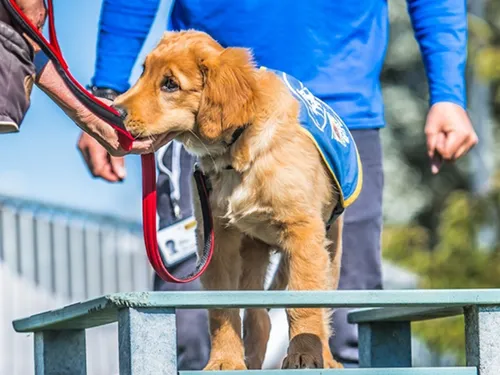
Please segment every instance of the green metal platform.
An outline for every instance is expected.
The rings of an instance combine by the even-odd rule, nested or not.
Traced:
[[[173,375],[178,373],[176,363],[176,340],[175,309],[252,308],[262,307],[277,308],[300,307],[364,308],[353,312],[349,316],[350,322],[358,324],[359,336],[360,364],[362,368],[337,370],[306,370],[218,371],[228,375],[258,373],[258,375],[291,372],[295,375],[337,374],[366,375],[473,375],[500,375],[500,289],[467,290],[341,291],[317,292],[153,292],[114,294],[38,314],[12,322],[17,332],[35,332],[35,370],[37,375],[86,375],[85,329],[117,322],[119,327],[119,355],[121,375]],[[411,322],[452,316],[465,314],[465,326],[467,367],[441,368],[411,368]],[[198,375],[196,371],[182,371],[180,375]]]

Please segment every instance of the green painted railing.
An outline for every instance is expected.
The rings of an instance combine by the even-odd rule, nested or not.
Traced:
[[[349,314],[350,322],[358,324],[359,333],[360,369],[329,370],[290,370],[295,375],[322,374],[383,375],[447,375],[458,374],[500,375],[500,290],[473,290],[354,291],[301,292],[157,292],[114,294],[14,321],[14,328],[19,332],[35,332],[35,366],[37,375],[86,375],[85,329],[115,322],[119,324],[119,354],[121,375],[147,375],[176,374],[176,343],[175,310],[197,308],[253,308],[262,307],[279,308],[300,307],[365,308]],[[411,321],[437,318],[465,314],[466,351],[467,367],[439,368],[411,368]],[[253,371],[244,373],[274,374],[289,370]],[[199,373],[187,371],[181,375],[194,375]],[[236,372],[223,372],[229,375],[236,375]]]

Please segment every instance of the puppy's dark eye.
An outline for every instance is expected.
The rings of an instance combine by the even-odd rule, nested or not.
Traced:
[[[167,92],[174,92],[178,90],[179,88],[178,84],[171,78],[170,77],[166,77],[163,82],[162,85],[161,90]]]

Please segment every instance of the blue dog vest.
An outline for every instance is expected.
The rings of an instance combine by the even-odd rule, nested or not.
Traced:
[[[340,192],[340,202],[334,213],[338,215],[358,197],[362,186],[362,167],[355,142],[350,132],[345,124],[331,108],[315,96],[297,79],[283,72],[262,67],[260,68],[273,72],[280,78],[300,104],[299,120],[304,131],[315,144],[334,180]]]

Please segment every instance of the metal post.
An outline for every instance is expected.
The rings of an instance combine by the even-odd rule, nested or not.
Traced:
[[[473,366],[478,368],[478,375],[498,375],[500,368],[500,307],[482,307],[474,306],[465,309],[466,357],[467,366]]]
[[[127,308],[119,311],[119,361],[120,375],[177,375],[177,370],[176,325],[175,310],[169,309]]]
[[[411,329],[410,322],[373,322],[371,323],[362,323],[358,325],[359,339],[359,356],[360,366],[365,368],[396,367],[411,367]]]
[[[86,353],[85,330],[64,330],[62,331],[48,331],[35,333],[35,375],[86,375]]]

